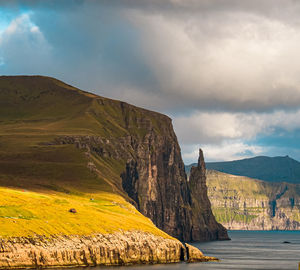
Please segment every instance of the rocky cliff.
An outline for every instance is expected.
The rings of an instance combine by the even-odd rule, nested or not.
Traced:
[[[118,265],[153,263],[169,263],[183,261],[184,247],[179,241],[157,237],[153,235],[140,232],[123,232],[112,234],[85,236],[58,236],[49,238],[43,237],[19,238],[11,238],[0,241],[0,269],[15,268],[30,268],[74,266]]]
[[[236,230],[300,230],[300,184],[278,183],[271,183],[253,179],[247,177],[232,175],[211,170],[207,170],[207,175],[208,195],[211,202],[213,212],[218,222],[222,223],[227,229]]]
[[[140,120],[140,124],[145,126],[148,130],[142,138],[134,135],[135,134],[124,137],[106,139],[98,136],[61,136],[56,138],[51,144],[65,145],[66,144],[72,144],[81,149],[86,149],[89,156],[94,155],[103,158],[118,160],[124,163],[124,168],[120,175],[121,182],[116,181],[115,184],[120,191],[124,190],[132,200],[130,200],[140,211],[143,214],[148,217],[162,230],[175,237],[185,241],[191,241],[190,235],[191,223],[190,191],[188,187],[184,171],[184,167],[176,137],[173,131],[170,119],[161,115],[156,116],[162,118],[161,124],[162,129],[158,134],[150,122],[146,117]],[[91,158],[89,163],[91,167],[96,167]],[[132,118],[128,117],[128,125],[132,125]]]
[[[99,234],[88,236],[59,236],[48,238],[39,236],[29,238],[19,237],[15,237],[0,241],[0,269],[27,268],[34,268],[38,269],[43,268],[85,266],[99,266],[103,265],[108,266],[137,264],[174,263],[182,261],[192,262],[217,260],[214,258],[205,256],[196,248],[187,244],[186,246],[177,240],[173,239],[168,239],[137,231],[121,232],[103,235]]]
[[[172,127],[171,119],[164,115],[133,106],[126,103],[97,96],[78,89],[52,78],[37,76],[2,76],[0,80],[0,237],[3,248],[1,252],[3,267],[20,265],[18,258],[25,258],[29,266],[35,260],[50,265],[55,264],[53,257],[59,260],[59,264],[76,265],[75,260],[80,265],[96,259],[90,254],[79,256],[86,248],[86,244],[77,244],[94,235],[105,237],[95,245],[92,239],[86,242],[99,252],[114,253],[116,249],[129,245],[134,249],[140,249],[144,244],[139,243],[138,235],[133,235],[122,243],[113,240],[113,244],[105,250],[97,250],[103,239],[104,243],[107,235],[114,235],[121,230],[129,237],[125,232],[138,231],[147,235],[144,240],[152,243],[150,249],[146,246],[149,262],[169,261],[178,260],[178,248],[175,260],[172,251],[159,256],[151,239],[159,239],[164,243],[173,238],[160,229],[183,241],[224,239],[224,233],[216,233],[216,228],[210,228],[210,223],[204,218],[205,212],[198,216],[195,209],[203,203],[198,201],[198,195],[207,192],[204,187],[194,196],[186,177],[177,139]],[[116,264],[121,262],[104,255],[105,264]],[[126,250],[132,248],[127,246],[116,257],[126,258]],[[136,260],[140,262],[146,260],[138,254]],[[53,242],[53,250],[49,253],[45,252],[50,249]],[[42,242],[34,240],[41,236]],[[66,243],[68,236],[72,240]],[[204,227],[204,231],[196,229]]]
[[[199,151],[199,157],[197,167],[192,167],[191,170],[189,180],[189,185],[191,192],[192,221],[191,236],[192,240],[198,240],[207,239],[205,240],[213,239],[228,240],[227,230],[220,224],[216,220],[213,214],[211,209],[211,205],[207,194],[206,175],[206,171],[203,153],[201,149]]]
[[[140,212],[151,219],[157,227],[169,234],[183,241],[198,241],[221,240],[229,239],[225,228],[221,225],[217,223],[211,211],[211,207],[207,194],[204,157],[201,149],[198,166],[192,169],[193,172],[188,183],[184,170],[184,165],[181,158],[180,150],[177,139],[172,127],[171,120],[165,116],[159,115],[162,119],[162,128],[158,134],[150,121],[145,125],[149,131],[144,136],[142,140],[139,137],[132,135],[120,138],[112,138],[109,140],[96,136],[62,136],[55,138],[51,144],[56,145],[63,145],[70,144],[75,146],[80,149],[85,149],[88,157],[95,155],[104,158],[111,158],[117,160],[126,160],[125,169],[121,174],[122,182],[118,189],[126,191],[132,202]],[[97,171],[96,166],[91,158],[89,160],[89,166]],[[127,118],[127,125],[132,125],[132,118]],[[118,187],[118,181],[114,184]],[[130,112],[126,114],[130,116]]]

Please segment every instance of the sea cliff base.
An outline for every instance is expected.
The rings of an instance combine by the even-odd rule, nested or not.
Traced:
[[[148,233],[137,231],[119,232],[111,234],[97,234],[89,236],[68,236],[44,237],[40,236],[30,237],[23,237],[4,239],[0,239],[0,269],[34,269],[64,267],[89,266],[111,266],[139,264],[177,263],[183,261],[190,262],[194,262],[216,260],[215,258],[204,256],[202,252],[196,248],[187,244],[183,244],[179,241],[175,239],[168,239]]]

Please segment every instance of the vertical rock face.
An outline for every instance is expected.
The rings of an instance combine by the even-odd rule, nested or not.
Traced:
[[[203,153],[201,149],[199,151],[199,157],[197,167],[192,167],[189,179],[189,185],[191,192],[192,221],[191,234],[191,239],[195,241],[208,240],[225,240],[229,239],[227,233],[226,229],[220,224],[216,221],[211,209],[211,205],[207,194],[206,177],[206,171]]]
[[[161,132],[155,132],[151,127],[148,134],[141,140],[135,140],[133,146],[135,154],[127,161],[126,169],[122,175],[122,187],[135,202],[139,210],[153,221],[155,225],[169,234],[182,240],[190,241],[191,215],[190,205],[191,199],[179,146],[169,118],[165,117],[163,122],[161,122]]]
[[[65,267],[113,266],[140,264],[175,263],[182,261],[191,262],[216,261],[217,258],[204,256],[202,252],[197,248],[187,244],[183,244],[179,241],[175,239],[168,239],[148,233],[137,231],[124,232],[124,231],[111,234],[98,234],[81,236],[75,235],[64,236],[64,235],[48,238],[44,236],[26,237],[17,237],[6,239],[0,239],[0,269],[35,269]]]
[[[119,188],[126,192],[140,212],[151,219],[157,227],[176,238],[186,242],[193,241],[223,240],[228,238],[226,230],[224,227],[216,222],[210,208],[210,204],[207,194],[205,166],[202,150],[200,154],[198,166],[193,168],[189,182],[186,176],[179,146],[169,118],[163,115],[157,114],[160,123],[160,131],[156,130],[150,121],[145,118],[133,124],[130,117],[126,122],[129,130],[133,125],[146,127],[147,131],[142,137],[132,134],[126,137],[112,138],[109,141],[104,138],[93,136],[68,136],[57,138],[55,144],[74,144],[78,147],[87,149],[92,154],[97,155],[103,158],[112,158],[116,160],[126,160],[124,168],[121,174],[121,183]]]
[[[184,165],[181,157],[180,148],[170,120],[166,119],[161,124],[163,127],[163,133],[151,132],[145,136],[143,141],[137,141],[134,147],[136,155],[127,162],[125,171],[122,175],[122,187],[135,202],[139,210],[153,221],[155,225],[169,234],[181,240],[188,241],[202,241],[224,239],[228,239],[226,229],[221,225],[216,222],[210,208],[210,204],[207,195],[207,191],[205,179],[205,167],[202,150],[200,154],[198,167],[193,169],[193,175],[188,183],[184,169]]]
[[[137,231],[130,232],[121,232],[112,234],[84,236],[61,236],[53,238],[47,238],[42,236],[13,238],[0,240],[0,269],[19,269],[27,268],[42,269],[40,268],[91,266],[103,265],[107,266],[137,264],[164,263],[174,263],[184,260],[185,247],[178,240],[165,238]],[[199,250],[195,249],[195,254],[191,254],[192,259],[202,260],[211,259],[204,256]]]
[[[300,185],[287,183],[272,183],[241,176],[232,175],[216,171],[208,170],[207,177],[208,195],[212,205],[212,210],[217,220],[227,228],[233,230],[300,230]]]

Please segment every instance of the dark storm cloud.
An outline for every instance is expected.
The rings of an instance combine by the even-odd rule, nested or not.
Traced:
[[[147,66],[136,44],[139,38],[134,28],[122,14],[121,10],[102,3],[85,3],[81,1],[67,1],[73,4],[68,7],[60,1],[30,1],[31,5],[27,2],[19,6],[20,13],[25,10],[29,12],[30,22],[38,27],[40,34],[45,38],[43,43],[30,42],[34,45],[37,44],[42,51],[45,47],[51,48],[48,55],[44,57],[34,56],[30,50],[24,50],[20,44],[27,44],[28,36],[32,39],[36,36],[31,32],[28,20],[17,23],[14,31],[8,31],[2,39],[2,50],[7,64],[3,69],[8,73],[40,73],[45,71],[40,66],[33,63],[28,58],[39,61],[48,70],[47,74],[66,80],[80,87],[89,89],[108,96],[118,97],[118,89],[135,86],[142,89],[152,82],[151,71]],[[17,35],[19,42],[14,42]],[[19,56],[13,60],[13,55]],[[11,51],[9,44],[13,45]],[[16,3],[13,8],[16,10]],[[28,65],[27,69],[23,65]]]
[[[30,20],[38,27],[48,46],[49,55],[38,55],[34,58],[31,53],[18,46],[23,58],[19,54],[17,48],[12,48],[21,64],[17,72],[28,71],[23,67],[28,63],[28,56],[33,61],[29,69],[31,73],[47,70],[49,74],[66,80],[79,86],[116,98],[122,98],[136,104],[160,110],[181,111],[187,108],[223,110],[272,110],[278,108],[298,107],[300,99],[299,82],[297,74],[300,69],[299,64],[287,63],[285,59],[298,56],[298,50],[292,46],[300,41],[297,27],[288,24],[297,21],[299,17],[295,16],[300,5],[293,1],[224,1],[220,0],[194,1],[72,1],[4,1],[5,8],[11,7],[15,10],[32,10]],[[16,70],[14,58],[7,59],[7,73]],[[8,55],[10,44],[7,40],[5,50]],[[21,31],[26,39],[26,31]],[[14,37],[7,39],[13,43]]]
[[[233,0],[142,0],[54,1],[0,1],[0,14],[10,14],[5,18],[0,16],[0,74],[42,74],[56,77],[81,88],[95,92],[101,95],[124,100],[134,104],[167,113],[175,117],[174,124],[187,156],[193,156],[190,151],[192,143],[203,142],[216,157],[222,150],[225,154],[221,158],[232,157],[238,153],[259,153],[263,151],[261,147],[247,145],[244,140],[254,140],[258,134],[270,135],[274,127],[295,130],[300,126],[298,122],[300,98],[300,52],[300,1],[284,0],[253,0],[249,1]],[[284,122],[289,119],[290,126],[286,128]],[[187,125],[190,133],[182,132]]]

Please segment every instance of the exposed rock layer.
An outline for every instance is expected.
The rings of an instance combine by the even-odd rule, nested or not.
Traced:
[[[191,263],[192,262],[201,262],[214,261],[218,261],[218,259],[214,257],[204,256],[202,252],[197,248],[191,245],[187,244],[185,244],[186,252],[186,258],[187,262]]]
[[[270,183],[241,176],[232,175],[210,170],[207,173],[208,195],[212,205],[212,209],[218,221],[224,225],[227,229],[236,230],[300,230],[300,185],[285,183]]]
[[[187,248],[177,240],[173,239],[168,239],[150,234],[134,231],[136,232],[122,232],[113,234],[86,236],[63,236],[52,238],[39,237],[29,238],[12,238],[5,240],[0,240],[0,269],[27,268],[62,267],[82,266],[111,265],[116,265],[166,263],[173,263],[186,260],[187,262],[217,260],[214,258],[205,256],[197,248],[187,245]]]

